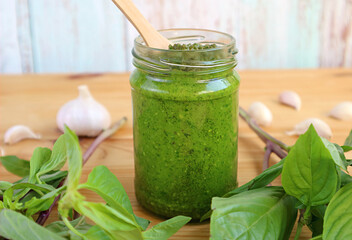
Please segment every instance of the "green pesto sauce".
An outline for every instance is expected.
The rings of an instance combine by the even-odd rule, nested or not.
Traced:
[[[233,70],[200,76],[193,73],[172,72],[166,76],[153,75],[137,69],[132,74],[130,80],[132,88],[135,167],[135,187],[137,199],[141,205],[155,213],[167,217],[172,217],[178,215],[187,215],[197,220],[210,209],[212,196],[221,196],[237,186],[237,171],[238,93],[239,77]]]

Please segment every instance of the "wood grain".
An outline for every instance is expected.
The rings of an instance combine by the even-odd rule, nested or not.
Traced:
[[[131,100],[128,74],[110,74],[102,75],[96,74],[94,75],[38,75],[0,76],[0,135],[1,147],[7,155],[14,154],[25,159],[29,159],[35,147],[41,146],[52,147],[54,141],[60,135],[55,122],[56,114],[60,106],[67,101],[77,96],[77,86],[81,84],[87,84],[95,98],[107,107],[115,121],[126,115],[129,119],[127,125],[112,137],[101,144],[84,168],[81,181],[85,181],[89,172],[97,165],[106,165],[118,178],[125,188],[131,200],[133,208],[137,215],[152,220],[152,226],[163,220],[139,207],[134,195],[133,178],[134,178],[132,129],[131,118]],[[285,135],[285,131],[289,130],[298,122],[308,117],[319,117],[325,121],[331,126],[333,133],[332,141],[341,145],[352,127],[352,121],[340,121],[326,117],[327,113],[333,106],[341,101],[351,100],[352,82],[352,69],[338,70],[247,71],[241,71],[240,105],[246,109],[253,101],[262,101],[272,110],[274,118],[272,126],[265,129],[275,137],[290,145],[296,141],[297,137]],[[239,123],[239,171],[238,175],[239,183],[243,184],[260,173],[264,151],[264,145],[241,119]],[[25,124],[43,136],[42,140],[26,140],[14,145],[3,145],[3,139],[4,131],[14,124]],[[184,227],[170,239],[209,239],[209,223],[193,223]],[[298,111],[279,104],[277,100],[279,93],[284,90],[295,90],[300,94],[303,102],[302,109]],[[13,181],[18,178],[8,173],[0,165],[0,180]],[[93,139],[83,138],[80,143],[83,150],[87,148]],[[98,201],[99,197],[87,191],[85,195],[89,200]],[[305,228],[300,239],[309,239],[309,231]],[[271,159],[272,164],[279,160],[274,155]],[[49,221],[53,221],[57,219],[54,214]],[[280,184],[280,180],[276,180],[274,184]]]

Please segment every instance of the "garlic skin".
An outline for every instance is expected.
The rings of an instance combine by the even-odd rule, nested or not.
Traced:
[[[61,107],[57,114],[57,126],[63,133],[65,124],[79,136],[87,136],[92,137],[96,136],[104,129],[108,128],[111,123],[111,118],[109,113],[106,108],[92,97],[88,88],[85,84],[78,86],[79,96],[75,99],[69,101]]]
[[[42,137],[38,134],[35,134],[30,128],[24,125],[17,125],[10,127],[5,133],[4,138],[4,142],[7,144],[13,144],[25,139],[39,139]]]
[[[352,102],[348,101],[346,101],[338,104],[330,111],[329,116],[337,119],[347,121],[352,119]]]
[[[250,106],[248,110],[248,114],[253,118],[258,125],[263,126],[268,126],[271,124],[273,117],[271,112],[268,107],[261,102],[253,102]]]
[[[300,110],[301,106],[301,99],[299,95],[296,92],[292,91],[284,91],[280,93],[279,98],[279,102],[283,104],[291,107],[297,110],[297,111]]]
[[[328,139],[332,137],[332,133],[331,129],[328,124],[323,121],[323,120],[316,118],[309,118],[297,124],[292,131],[289,131],[285,133],[290,136],[293,135],[300,135],[306,132],[312,123],[319,136],[323,137]]]

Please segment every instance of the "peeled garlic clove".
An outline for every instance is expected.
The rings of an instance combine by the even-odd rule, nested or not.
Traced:
[[[78,87],[79,92],[79,96],[63,105],[58,112],[57,117],[57,125],[60,130],[64,132],[64,126],[65,124],[79,136],[89,136],[91,137],[96,136],[104,129],[108,128],[111,123],[111,118],[109,113],[105,107],[94,99],[91,95],[87,86],[86,85],[82,85]]]
[[[296,92],[292,91],[283,91],[279,96],[279,102],[286,105],[290,106],[296,109],[296,110],[300,110],[301,106],[301,101],[300,97]]]
[[[271,124],[273,117],[271,112],[266,105],[265,105],[261,102],[253,102],[250,106],[248,110],[248,114],[255,120],[257,124],[263,126],[267,126]]]
[[[352,102],[348,101],[344,102],[342,102],[338,104],[330,111],[329,116],[341,120],[346,120],[344,121],[351,120],[352,118]]]
[[[321,120],[317,118],[309,118],[297,124],[292,131],[289,131],[285,133],[288,135],[300,135],[306,132],[312,123],[319,136],[323,137],[328,139],[332,137],[332,133],[331,129],[328,124]]]
[[[39,139],[40,137],[40,135],[34,133],[29,127],[22,125],[16,125],[14,126],[13,126],[6,131],[4,137],[4,142],[7,144],[13,144],[20,141],[24,139]]]

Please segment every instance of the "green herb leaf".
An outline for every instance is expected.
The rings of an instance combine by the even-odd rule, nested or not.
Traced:
[[[349,239],[352,235],[352,210],[351,206],[352,192],[352,183],[350,183],[341,188],[334,196],[331,200],[326,210],[324,221],[323,239],[326,240],[345,239]]]
[[[295,205],[295,199],[285,193],[282,187],[264,187],[235,195],[229,198],[223,198],[213,197],[212,204],[213,214],[212,212],[210,227],[211,239],[288,239],[296,219],[297,211],[294,207]]]
[[[189,217],[181,216],[177,216],[175,217],[170,219],[166,221],[160,223],[154,226],[150,229],[144,232],[143,233],[143,238],[146,240],[148,239],[153,240],[166,240],[168,239],[174,234],[182,227],[190,221],[192,219]]]
[[[346,152],[351,151],[352,149],[352,130],[351,130],[348,136],[345,141],[343,146],[340,147],[345,151],[343,152]]]
[[[4,181],[0,181],[0,190],[6,190],[12,186],[13,186],[13,184],[9,182]]]
[[[20,159],[19,158],[15,156],[10,155],[8,156],[4,156],[0,157],[1,164],[5,167],[6,170],[18,176],[23,177],[28,176],[29,174],[30,166],[30,162],[26,160]]]
[[[83,235],[88,238],[90,240],[111,240],[111,239],[107,233],[102,229],[99,227],[95,225],[96,226],[91,227],[86,234]]]
[[[118,211],[108,206],[101,203],[96,203],[90,202],[83,201],[76,203],[75,209],[80,213],[85,216],[89,218],[93,221],[108,234],[114,239],[142,239],[142,235],[141,228],[136,222],[132,214],[123,208]]]
[[[39,179],[36,179],[36,175],[39,170],[49,162],[51,155],[51,150],[47,148],[37,147],[34,151],[31,158],[30,163],[30,169],[29,180],[27,180],[31,183],[37,183],[35,182],[41,183]]]
[[[347,175],[346,173],[341,171],[340,174],[341,184],[340,182],[341,186],[342,187],[352,182],[352,175],[351,177],[348,173]]]
[[[337,165],[344,170],[347,171],[347,167],[348,165],[342,149],[339,145],[331,143],[330,141],[325,138],[321,137],[321,139],[326,148],[328,149],[331,155],[331,157],[334,161],[336,165]]]
[[[21,214],[11,210],[3,209],[0,213],[0,236],[10,239],[21,240],[45,240],[49,239],[54,240],[63,240],[65,239],[55,234],[34,222]]]
[[[344,143],[345,146],[351,146],[352,148],[352,129],[349,134]]]
[[[26,216],[31,216],[36,213],[42,211],[48,210],[53,202],[56,196],[57,196],[66,189],[66,186],[63,186],[50,192],[46,194],[39,198],[33,197],[28,201],[26,201],[24,205],[24,209],[28,209],[26,211]]]
[[[105,200],[108,205],[118,211],[122,207],[126,209],[130,214],[132,214],[137,222],[142,228],[144,231],[148,227],[149,221],[145,219],[138,217],[134,215],[130,201],[127,194],[122,185],[114,174],[105,166],[96,166],[89,175],[86,183],[79,185],[79,189],[83,188],[88,189],[95,192],[101,196]]]
[[[227,198],[243,192],[247,191],[264,187],[268,185],[269,184],[281,174],[285,158],[279,162],[273,165],[267,169],[250,181],[243,185],[227,193],[223,196],[221,197],[226,198]],[[201,222],[207,219],[211,216],[212,211],[210,209],[200,220]]]
[[[46,230],[47,229],[56,234],[67,239],[74,240],[80,240],[82,239],[75,234],[67,227],[63,221],[58,221],[50,224],[46,226]],[[74,226],[77,231],[83,234],[86,234],[92,227],[93,226],[87,223],[86,223],[83,216],[80,217],[72,221],[70,221],[71,225]]]
[[[312,124],[305,134],[301,135],[287,156],[283,167],[282,176],[282,184],[287,194],[295,197],[300,201],[307,206],[316,206],[328,203],[333,196],[337,188],[338,179],[335,162],[333,160],[329,151],[325,146],[321,139],[316,132]]]
[[[4,205],[5,203],[6,208],[15,209],[19,209],[18,201],[23,195],[31,189],[35,191],[41,195],[45,195],[44,194],[55,190],[56,189],[51,186],[46,184],[41,184],[21,183],[17,183],[12,186],[5,191],[3,196],[4,200]],[[24,189],[28,190],[24,193],[20,192],[20,194],[16,194],[14,197],[14,190],[16,190],[17,189]]]

